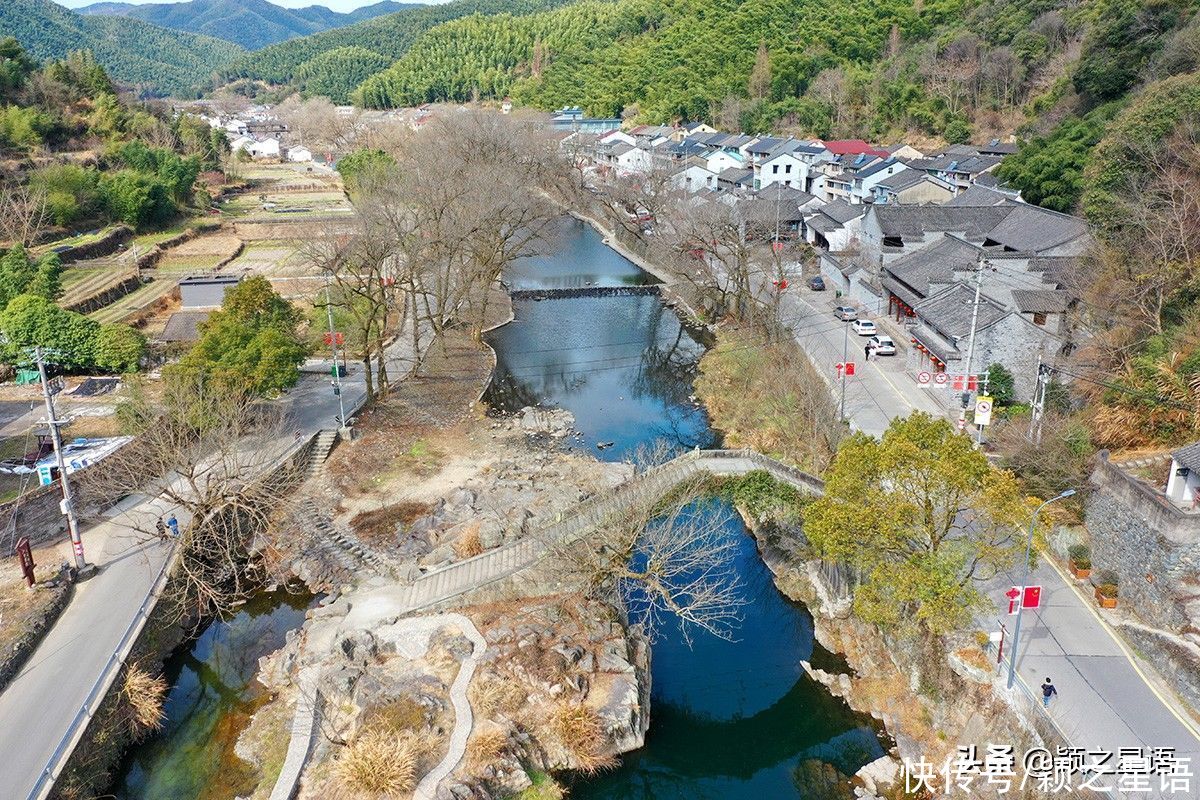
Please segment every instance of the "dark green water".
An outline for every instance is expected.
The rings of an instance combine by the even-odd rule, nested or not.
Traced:
[[[735,544],[734,567],[745,604],[742,621],[731,631],[732,641],[694,631],[690,647],[675,621],[665,625],[653,647],[651,725],[644,748],[626,756],[618,770],[593,778],[576,780],[570,791],[573,800],[778,800],[835,797],[826,781],[848,775],[885,752],[872,725],[804,673],[801,659],[834,669],[829,656],[814,647],[811,616],[777,590],[749,532],[727,504],[715,501],[688,513],[721,514],[724,534]],[[717,441],[704,412],[689,399],[703,345],[658,298],[617,296],[516,301],[516,320],[489,335],[499,363],[488,399],[507,411],[539,403],[571,410],[585,436],[581,446],[605,460],[620,460],[659,438],[680,449],[711,446]],[[566,239],[555,255],[529,260],[507,277],[515,288],[575,287],[579,274],[596,286],[650,282],[645,273],[607,247],[590,227],[564,223]],[[596,441],[615,444],[598,450]]]
[[[124,800],[227,800],[254,789],[253,774],[232,750],[237,738],[265,697],[265,690],[254,680],[259,658],[277,650],[284,644],[286,632],[300,628],[313,597],[281,590],[258,594],[227,619],[213,620],[197,638],[179,647],[165,663],[165,675],[171,687],[165,704],[166,722],[161,730],[128,751],[113,793]]]

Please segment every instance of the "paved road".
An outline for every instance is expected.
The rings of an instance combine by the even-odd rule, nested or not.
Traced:
[[[1171,747],[1193,759],[1194,770],[1200,774],[1200,732],[1166,689],[1150,665],[1137,661],[1096,610],[1093,599],[1076,591],[1072,580],[1042,558],[1029,583],[1043,585],[1043,608],[1023,619],[1022,642],[1017,662],[1018,674],[1032,700],[1040,703],[1038,686],[1050,676],[1061,694],[1048,712],[1052,721],[1074,746],[1115,750],[1121,747]],[[957,412],[937,402],[932,392],[918,387],[902,353],[892,358],[878,358],[847,384],[847,413],[855,429],[879,435],[892,417],[918,409],[957,418]],[[830,310],[835,302],[826,294],[800,291],[784,295],[784,318],[795,331],[797,340],[816,363],[830,365],[826,373],[836,394],[831,365],[841,359],[844,332]],[[997,631],[1002,618],[1011,627],[1010,617],[999,617],[1003,593],[1020,580],[1019,575],[1001,575],[984,587],[997,608],[979,618],[984,627]],[[852,359],[862,364],[862,347],[851,332]],[[1200,795],[1199,777],[1191,796]]]
[[[173,510],[164,499],[133,496],[110,510],[105,521],[87,528],[81,533],[89,561],[101,568],[93,578],[77,586],[74,597],[21,672],[0,695],[0,750],[4,764],[0,798],[25,798],[67,734],[98,680],[105,676],[108,662],[155,584],[170,553],[168,546],[148,541],[138,529],[151,529],[156,518]],[[318,374],[307,375],[282,398],[289,430],[299,430],[303,439],[322,429],[334,428],[339,406],[329,383],[329,362],[310,364]],[[361,366],[351,364],[343,389],[347,415],[360,407],[366,395]],[[388,352],[393,375],[403,375],[413,355],[409,337],[401,337]],[[292,445],[291,437],[248,454],[247,471],[268,463]],[[63,560],[70,560],[68,543],[61,547]]]
[[[879,356],[865,363],[863,349],[867,340],[847,330],[847,324],[833,317],[832,309],[836,305],[831,292],[817,293],[797,286],[783,295],[781,313],[785,323],[794,331],[797,342],[803,347],[834,391],[835,397],[840,398],[840,389],[834,365],[842,360],[844,350],[856,366],[856,375],[846,379],[846,414],[853,428],[877,436],[881,435],[893,417],[906,416],[914,410],[920,410],[937,416],[945,413],[945,407],[937,402],[929,391],[918,389],[906,366],[904,350],[908,343],[897,339],[898,354],[894,356]]]

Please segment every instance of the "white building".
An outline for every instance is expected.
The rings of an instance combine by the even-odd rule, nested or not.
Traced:
[[[224,128],[227,133],[236,136],[244,136],[248,131],[248,124],[240,119],[233,119],[225,123]]]
[[[251,137],[243,135],[234,139],[230,144],[231,152],[237,152],[241,150],[246,149],[252,145],[256,144],[255,140]]]
[[[807,185],[808,171],[808,164],[795,154],[788,152],[766,157],[759,165],[756,171],[756,188],[761,190],[775,184],[780,184],[786,187],[799,189],[803,191]]]
[[[268,138],[249,145],[244,149],[254,158],[279,158],[281,151],[279,140],[274,138]]]
[[[745,160],[740,153],[717,150],[707,157],[707,169],[715,174],[719,174],[728,169],[745,169]]]
[[[1172,452],[1172,461],[1165,492],[1168,499],[1177,506],[1187,509],[1195,509],[1200,499],[1200,443],[1196,443]]]
[[[311,151],[304,147],[294,147],[287,150],[287,160],[291,162],[309,162],[313,160],[313,155]]]
[[[717,189],[717,175],[705,166],[704,160],[697,157],[691,157],[685,162],[683,167],[671,177],[676,188],[692,193],[705,189]]]

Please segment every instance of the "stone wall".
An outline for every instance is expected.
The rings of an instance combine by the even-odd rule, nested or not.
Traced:
[[[1090,535],[1093,565],[1096,570],[1112,570],[1118,575],[1120,603],[1151,626],[1175,633],[1200,632],[1200,515],[1185,513],[1147,484],[1127,474],[1109,461],[1107,450],[1097,456],[1090,482],[1094,488],[1085,503],[1085,523]]]
[[[112,254],[122,245],[132,240],[133,236],[133,229],[126,225],[118,225],[96,240],[66,248],[58,253],[60,259],[64,264],[76,261],[98,258]]]

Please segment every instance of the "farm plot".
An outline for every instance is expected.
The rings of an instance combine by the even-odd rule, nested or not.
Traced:
[[[181,276],[187,273],[207,271],[216,268],[218,264],[236,255],[243,242],[237,237],[230,235],[209,235],[195,238],[168,250],[158,262],[154,271],[161,275],[172,275]]]

